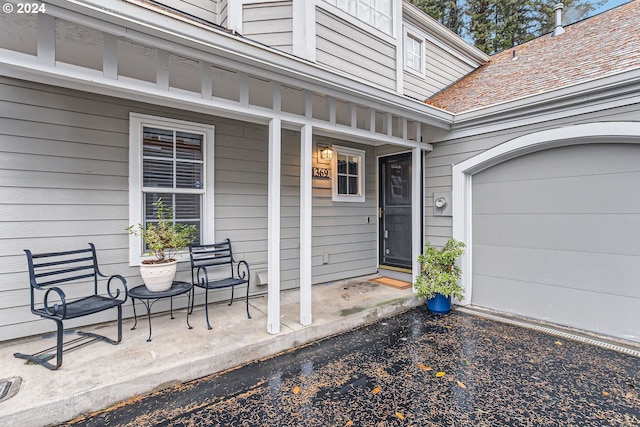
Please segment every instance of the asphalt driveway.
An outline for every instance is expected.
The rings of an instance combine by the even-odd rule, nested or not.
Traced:
[[[163,390],[63,424],[68,426],[414,426],[640,426],[640,358],[629,355],[460,312],[442,316],[430,315],[421,307],[369,326],[233,370]]]

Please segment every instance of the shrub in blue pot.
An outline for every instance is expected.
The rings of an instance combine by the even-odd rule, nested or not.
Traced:
[[[443,247],[438,248],[427,243],[423,254],[419,256],[418,261],[420,265],[420,273],[414,284],[418,297],[427,299],[427,306],[429,311],[442,314],[451,311],[451,298],[464,299],[464,290],[458,283],[462,272],[461,268],[455,264],[457,259],[464,253],[465,244],[451,237]]]

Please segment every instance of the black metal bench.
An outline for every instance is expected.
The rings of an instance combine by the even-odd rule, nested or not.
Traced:
[[[62,365],[63,346],[67,346],[64,351],[72,350],[98,340],[105,341],[111,344],[118,344],[122,338],[122,305],[127,299],[127,291],[126,280],[120,275],[109,276],[106,285],[106,294],[99,293],[98,278],[107,278],[99,270],[95,247],[89,242],[89,248],[71,251],[33,254],[30,250],[25,250],[29,269],[31,304],[32,313],[44,318],[53,320],[57,326],[57,342],[55,346],[33,354],[14,353],[15,357],[25,359],[55,371]],[[97,313],[117,307],[117,321],[118,337],[116,341],[97,334],[78,331],[79,337],[63,344],[63,321]],[[66,288],[68,292],[79,293],[79,298],[68,298],[62,288]],[[56,365],[48,363],[54,356],[51,352],[55,348]],[[112,280],[117,278],[119,282],[112,286]]]
[[[249,265],[245,260],[236,261],[233,256],[230,239],[226,239],[225,241],[206,245],[189,245],[190,258],[191,262],[192,280],[195,295],[195,287],[205,288],[205,309],[206,321],[208,329],[212,329],[208,315],[208,296],[210,290],[226,288],[231,288],[231,298],[228,306],[233,303],[235,286],[246,285],[246,309],[248,318],[251,318],[249,311],[249,296],[250,270]],[[191,305],[190,312],[193,312],[193,302],[195,298],[191,298]]]

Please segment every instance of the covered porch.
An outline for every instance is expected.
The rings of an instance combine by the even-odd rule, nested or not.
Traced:
[[[106,19],[103,10],[84,4],[52,1],[45,13],[6,20],[9,30],[19,35],[2,46],[0,68],[5,84],[24,81],[36,104],[40,103],[35,94],[43,87],[55,88],[55,105],[69,90],[74,103],[91,108],[95,96],[100,98],[101,106],[110,107],[106,97],[117,99],[130,113],[170,109],[173,115],[207,117],[212,121],[222,119],[246,124],[249,128],[240,130],[244,135],[256,128],[267,130],[266,152],[267,180],[266,202],[259,209],[266,209],[266,246],[260,249],[255,266],[267,293],[266,330],[276,335],[281,331],[283,252],[288,253],[288,267],[299,272],[288,281],[299,289],[299,323],[305,327],[313,324],[313,300],[311,286],[326,280],[314,276],[314,268],[323,263],[324,254],[315,247],[314,230],[314,195],[329,189],[314,185],[314,167],[318,166],[317,148],[322,144],[354,144],[371,148],[372,157],[396,153],[411,153],[411,259],[415,261],[422,248],[423,225],[422,162],[423,153],[432,150],[429,139],[450,127],[451,115],[399,95],[343,76],[335,70],[327,69],[213,27],[132,5]],[[211,196],[203,208],[207,222],[201,239],[208,241],[228,238],[212,219],[220,209]],[[130,269],[126,275],[132,284],[139,281],[130,256],[128,265],[120,265],[123,242],[119,241],[108,246],[97,244],[99,255],[102,248],[113,251],[110,270]],[[283,134],[291,142],[298,138],[298,178],[283,170]],[[283,212],[285,178],[295,181],[298,214],[291,214],[291,205]],[[377,200],[377,167],[367,168],[365,179],[376,184],[362,196]],[[28,317],[26,290],[15,293],[11,310],[20,309]],[[137,205],[129,200],[129,221],[113,221],[113,229],[123,228],[133,222]],[[374,237],[369,249],[371,270],[378,266],[378,237]],[[6,338],[17,338],[21,327],[7,326]],[[13,265],[20,265],[22,254],[17,250],[11,255]],[[42,332],[45,327],[40,323],[29,330],[31,335]],[[374,210],[362,218],[375,223],[378,217]],[[74,126],[84,118],[77,114],[71,117]],[[283,248],[285,239],[299,243]],[[121,111],[104,111],[105,115],[121,115]],[[415,278],[417,267],[414,263],[411,273]],[[49,153],[44,149],[36,155],[45,156]],[[255,288],[254,294],[263,293],[263,289]],[[42,240],[42,250],[50,250]],[[63,118],[56,126],[65,126]],[[108,161],[107,157],[90,160]],[[218,170],[212,167],[210,177]],[[82,237],[94,240],[90,234]]]

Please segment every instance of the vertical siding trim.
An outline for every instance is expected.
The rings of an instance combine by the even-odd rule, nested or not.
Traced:
[[[103,73],[104,77],[112,79],[117,80],[118,76],[118,69],[117,46],[117,36],[103,32],[104,36],[103,67]]]
[[[316,61],[316,27],[315,23],[316,17],[316,2],[307,0],[293,0],[293,48],[293,54],[300,57],[308,60],[314,62]]]
[[[281,122],[281,118],[273,118],[269,124],[268,187],[268,296],[267,331],[271,334],[278,334],[280,330],[280,224],[281,203],[280,199],[281,191]]]
[[[303,126],[301,130],[300,181],[300,323],[305,326],[311,325],[312,321],[312,293],[311,289],[312,283],[312,191],[312,126],[308,124]]]
[[[210,100],[212,99],[213,91],[213,79],[212,64],[203,60],[201,63],[201,73],[202,71],[201,80],[201,95],[203,99]]]
[[[396,61],[396,92],[399,94],[403,94],[404,88],[404,48],[403,25],[403,1],[396,1],[396,7],[394,13],[394,21],[393,36],[395,39]]]
[[[169,57],[170,55],[168,51],[162,50],[159,49],[157,53],[157,60],[156,81],[157,87],[162,90],[169,91]]]
[[[55,58],[56,54],[55,49],[56,34],[55,29],[55,17],[41,13],[37,17],[38,24],[37,32],[37,55],[38,61],[42,64],[51,66],[55,66]]]
[[[227,28],[238,33],[242,34],[243,30],[243,1],[233,0],[227,3]]]

